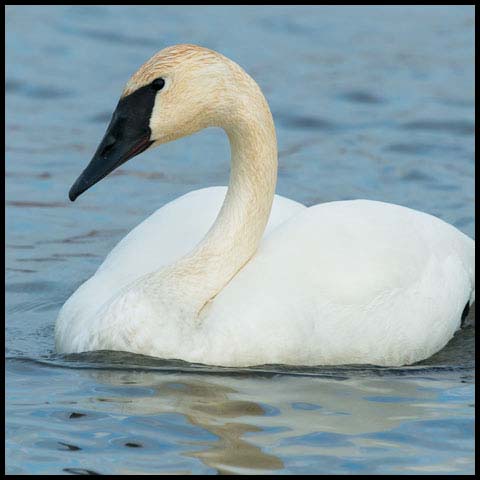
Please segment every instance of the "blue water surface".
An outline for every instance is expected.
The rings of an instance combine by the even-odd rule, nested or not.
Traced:
[[[278,193],[309,205],[340,199],[367,198],[402,204],[439,216],[474,237],[474,8],[470,6],[185,6],[6,6],[6,472],[10,474],[302,473],[367,474],[473,474],[474,466],[474,326],[461,330],[444,350],[419,365],[393,369],[359,366],[292,368],[278,365],[236,370],[201,366],[122,353],[97,353],[63,356],[54,353],[53,330],[57,312],[71,293],[94,272],[110,249],[132,228],[161,205],[195,188],[228,184],[229,148],[223,132],[213,129],[145,153],[123,166],[72,205],[66,193],[97,147],[127,79],[148,58],[163,47],[178,43],[196,43],[219,51],[242,65],[258,82],[269,101],[276,125],[279,145]]]

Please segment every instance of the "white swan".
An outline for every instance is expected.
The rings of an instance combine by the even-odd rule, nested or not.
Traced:
[[[97,272],[70,297],[58,315],[55,334],[57,352],[120,350],[160,357],[227,366],[245,366],[270,363],[305,365],[366,363],[388,366],[409,364],[424,359],[441,349],[460,326],[463,311],[474,302],[474,241],[452,226],[435,217],[397,205],[365,200],[332,202],[308,207],[274,194],[277,170],[277,152],[274,125],[267,103],[257,84],[236,63],[213,51],[193,45],[180,45],[161,50],[139,69],[128,82],[104,138],[94,157],[69,192],[72,200],[125,161],[152,145],[159,145],[212,126],[223,127],[231,144],[231,174],[229,187],[214,187],[191,192],[160,208],[125,237],[108,256]]]

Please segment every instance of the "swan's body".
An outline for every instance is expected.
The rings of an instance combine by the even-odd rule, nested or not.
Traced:
[[[270,112],[258,87],[236,64],[214,52],[191,46],[181,46],[161,52],[140,69],[128,83],[123,97],[129,98],[161,73],[168,90],[157,94],[149,121],[152,142],[163,143],[212,125],[224,128],[232,147],[232,173],[229,187],[214,187],[191,192],[160,208],[125,237],[111,252],[97,272],[72,295],[60,312],[56,327],[56,346],[60,352],[119,350],[202,363],[232,366],[279,363],[300,365],[362,363],[382,365],[405,365],[428,357],[443,347],[459,327],[465,306],[474,303],[474,241],[438,218],[400,206],[365,200],[334,202],[308,207],[274,194],[276,175],[276,139]],[[203,80],[219,75],[220,81],[202,86],[214,90],[214,95],[200,101],[189,96],[194,113],[188,117],[188,84],[197,68]],[[103,142],[96,158],[72,188],[74,198],[102,176],[88,171],[109,156]],[[118,135],[113,119],[106,136],[110,146]],[[84,175],[95,177],[89,184]]]

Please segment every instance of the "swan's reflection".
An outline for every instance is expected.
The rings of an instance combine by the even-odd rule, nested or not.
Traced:
[[[216,442],[209,444],[211,448],[205,450],[188,453],[216,469],[220,473],[247,472],[252,469],[271,470],[281,469],[283,465],[282,461],[275,456],[265,453],[258,447],[242,439],[243,435],[248,432],[260,432],[261,428],[244,422],[247,417],[261,416],[265,414],[264,409],[256,403],[250,401],[238,400],[231,398],[236,393],[234,389],[217,383],[212,383],[202,378],[190,378],[184,379],[182,375],[176,383],[168,382],[162,383],[156,387],[157,394],[165,399],[171,399],[175,401],[175,411],[183,413],[192,424],[208,430],[219,438]]]
[[[193,448],[184,454],[198,459],[221,474],[262,472],[273,471],[283,468],[283,462],[277,457],[265,452],[259,447],[242,438],[246,433],[263,431],[253,418],[265,415],[265,409],[255,402],[235,399],[236,390],[231,386],[212,381],[204,376],[192,375],[160,374],[153,372],[134,373],[130,372],[101,371],[94,373],[95,379],[99,382],[115,386],[126,386],[147,387],[152,394],[147,396],[96,398],[101,401],[97,406],[108,403],[108,410],[112,409],[112,403],[117,403],[123,415],[149,415],[167,413],[183,414],[191,424],[206,430],[215,435],[216,439],[211,441],[188,442],[201,448]]]
[[[113,371],[94,371],[95,380],[104,385],[97,390],[103,397],[90,398],[94,408],[130,416],[167,414],[182,414],[190,423],[215,435],[215,440],[194,439],[182,442],[189,447],[182,455],[196,458],[219,473],[271,473],[284,468],[283,458],[312,454],[344,457],[358,454],[359,449],[385,447],[391,448],[393,441],[375,436],[376,432],[390,432],[405,423],[457,415],[454,404],[440,404],[438,398],[442,391],[458,384],[458,379],[431,379],[419,377],[358,377],[341,379],[301,376],[255,376],[209,375],[180,373]],[[407,445],[395,444],[395,455],[401,456],[406,454]]]

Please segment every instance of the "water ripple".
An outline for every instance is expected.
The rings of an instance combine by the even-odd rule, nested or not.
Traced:
[[[431,119],[427,120],[418,120],[405,123],[401,127],[407,130],[419,130],[437,132],[441,133],[445,132],[453,134],[464,135],[473,135],[475,131],[475,124],[467,120],[438,120]]]

